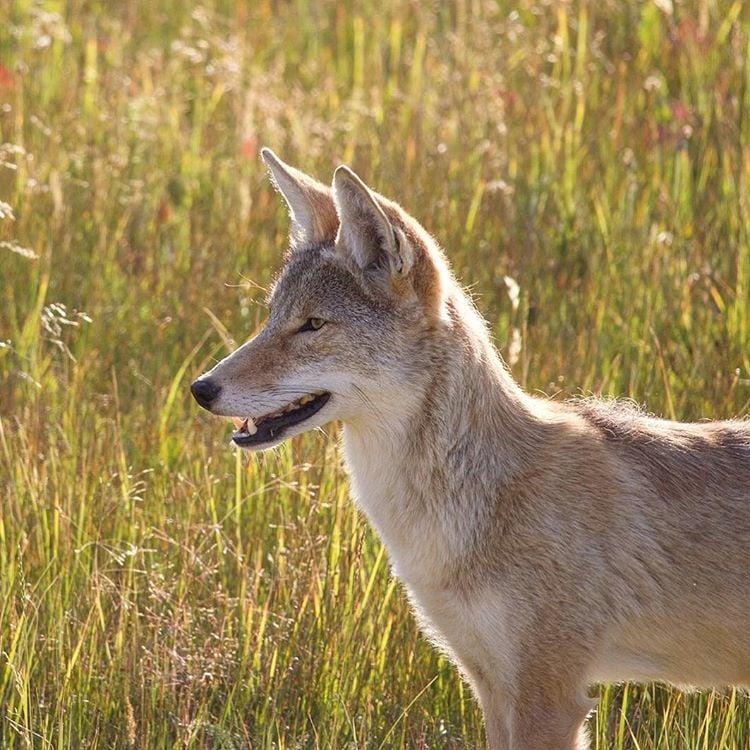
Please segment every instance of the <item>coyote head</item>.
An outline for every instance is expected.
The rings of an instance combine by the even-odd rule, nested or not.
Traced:
[[[374,193],[346,166],[336,168],[331,189],[281,161],[271,150],[261,152],[274,182],[288,206],[292,224],[290,246],[284,266],[270,293],[268,319],[260,333],[195,381],[190,388],[199,404],[216,415],[235,417],[234,443],[250,450],[267,449],[292,436],[336,419],[353,424],[367,420],[373,424],[406,425],[410,412],[424,397],[429,373],[442,348],[440,332],[451,324],[446,298],[452,279],[439,249],[422,227],[396,204]]]

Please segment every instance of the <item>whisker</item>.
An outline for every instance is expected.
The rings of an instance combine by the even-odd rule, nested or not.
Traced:
[[[371,410],[377,412],[378,410],[370,397],[358,386],[354,384],[353,388],[356,393],[362,402]]]

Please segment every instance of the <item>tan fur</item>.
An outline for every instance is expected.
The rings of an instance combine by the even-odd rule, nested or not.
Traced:
[[[582,724],[592,705],[587,688],[598,681],[655,680],[702,687],[750,684],[750,424],[740,421],[685,425],[652,418],[630,406],[591,400],[556,403],[528,396],[512,380],[469,298],[454,279],[438,246],[399,206],[370,191],[349,169],[337,169],[332,190],[295,171],[265,150],[264,157],[295,218],[293,250],[272,294],[269,320],[263,331],[200,379],[221,389],[209,407],[216,415],[259,417],[307,393],[331,392],[330,399],[317,414],[281,435],[279,440],[337,418],[343,422],[343,449],[356,500],[380,534],[423,627],[471,683],[486,715],[488,744],[494,750],[568,750],[585,747]],[[319,331],[298,332],[310,317],[328,321]]]

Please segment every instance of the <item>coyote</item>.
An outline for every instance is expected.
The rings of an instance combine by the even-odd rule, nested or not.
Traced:
[[[431,236],[400,206],[369,189],[351,169],[339,165],[330,188],[283,162],[266,148],[261,154],[291,214],[291,240],[286,262],[270,296],[269,319],[260,333],[191,384],[195,399],[213,414],[235,418],[234,444],[259,451],[335,419],[343,423],[343,452],[355,499],[384,541],[416,614],[428,635],[455,663],[482,705],[491,750],[570,750],[587,746],[583,723],[594,704],[587,691],[592,683],[655,680],[696,687],[750,686],[750,421],[685,424],[654,418],[629,405],[590,399],[556,402],[527,395],[513,379],[494,346],[485,324]]]

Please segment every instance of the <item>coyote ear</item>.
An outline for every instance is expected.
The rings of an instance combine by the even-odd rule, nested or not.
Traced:
[[[261,156],[270,173],[273,183],[281,194],[288,206],[292,223],[291,236],[293,245],[302,244],[320,244],[335,237],[338,225],[338,219],[330,188],[304,173],[286,164],[270,149],[266,147],[261,150]]]
[[[340,222],[337,243],[341,240],[359,267],[363,270],[374,267],[389,267],[392,274],[406,275],[411,268],[411,258],[402,233],[392,225],[373,194],[362,181],[351,169],[342,165],[335,170],[333,181],[333,198]]]

